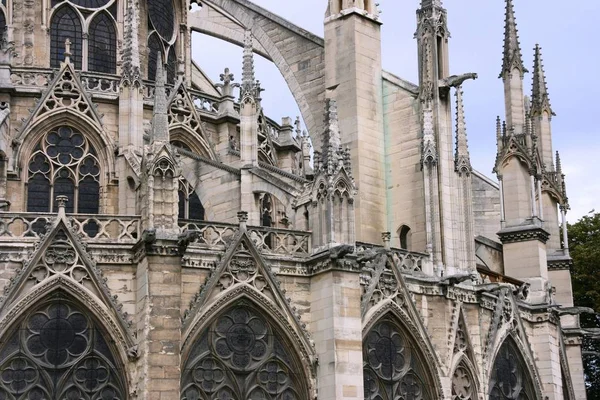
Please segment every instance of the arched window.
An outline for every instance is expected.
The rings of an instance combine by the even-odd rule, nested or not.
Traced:
[[[178,214],[179,219],[204,220],[205,218],[205,210],[198,195],[190,184],[183,178],[181,178],[179,184],[179,216]]]
[[[491,377],[489,387],[489,400],[532,400],[536,398],[530,376],[528,372],[529,371],[519,350],[513,339],[509,337],[505,341],[500,348],[491,371]]]
[[[66,195],[69,199],[66,208],[67,212],[74,213],[98,214],[99,210],[100,184],[100,164],[98,160],[96,151],[83,134],[68,126],[62,126],[46,134],[37,145],[28,165],[27,196],[27,212],[43,212],[58,211],[54,199],[60,195]]]
[[[310,398],[307,392],[308,386],[304,377],[304,369],[293,351],[294,347],[269,321],[269,317],[250,306],[240,303],[224,312],[208,327],[202,333],[194,344],[183,370],[181,386],[181,400],[243,399],[262,400],[302,400]]]
[[[0,356],[0,399],[125,399],[127,394],[122,367],[113,353],[108,339],[103,330],[84,310],[60,292],[24,316],[17,326],[6,335],[1,343]]]
[[[68,37],[71,43],[71,60],[74,64],[76,69],[112,74],[116,73],[117,34],[116,21],[116,8],[117,0],[70,0],[67,4],[66,0],[52,0],[53,12],[51,22],[51,49],[50,64],[52,68],[58,68],[64,59],[65,42]],[[88,56],[86,60],[82,60],[84,49],[87,49]],[[82,27],[89,27],[85,31]],[[97,9],[102,9],[98,14]]]
[[[402,225],[398,230],[398,235],[400,243],[400,248],[406,250],[410,250],[411,242],[411,231],[410,227],[406,225]]]
[[[93,71],[111,74],[116,74],[116,44],[117,36],[114,22],[108,14],[103,12],[97,15],[92,21],[89,28],[89,63],[88,70]]]
[[[167,82],[172,84],[175,80],[177,69],[176,38],[177,31],[175,22],[175,8],[172,0],[148,0],[148,30],[149,34],[148,39],[148,80],[156,80],[156,75],[157,55],[159,51],[162,56],[162,60],[166,60]]]
[[[366,336],[363,343],[363,358],[364,400],[402,399],[411,400],[434,400],[433,384],[426,373],[426,365],[415,343],[404,329],[391,318],[386,318],[377,323]]]
[[[51,68],[59,68],[61,63],[64,59],[65,43],[67,39],[71,42],[71,60],[77,69],[82,69],[82,59],[83,37],[82,26],[80,18],[72,7],[68,6],[63,6],[55,12],[52,18],[51,27]]]
[[[268,227],[272,227],[274,222],[273,213],[273,202],[272,198],[269,194],[263,193],[260,198],[260,206],[261,226]]]
[[[0,38],[2,38],[6,31],[7,26],[7,22],[5,4],[5,0],[0,4],[0,34]]]

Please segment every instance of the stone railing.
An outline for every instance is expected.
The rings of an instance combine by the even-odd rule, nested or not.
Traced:
[[[120,91],[120,78],[110,75],[104,76],[94,73],[82,73],[81,80],[84,87],[90,94],[111,98],[117,98]]]
[[[188,89],[195,105],[198,111],[210,114],[218,114],[219,106],[219,98],[215,97],[194,89]]]
[[[407,250],[396,248],[391,248],[390,250],[392,258],[396,267],[401,271],[408,274],[416,274],[425,273],[429,270],[428,265],[430,261],[429,255],[424,253],[412,252]],[[382,249],[383,246],[364,243],[357,243],[356,252],[360,253],[370,249]]]
[[[140,217],[136,216],[102,215],[89,214],[67,214],[69,220],[76,233],[80,235],[86,240],[94,242],[104,242],[135,243],[141,235]],[[7,239],[38,238],[47,232],[47,226],[57,218],[57,214],[51,213],[22,213],[0,212],[0,240]]]
[[[306,257],[310,256],[312,250],[311,243],[311,232],[297,231],[282,229],[249,226],[247,229],[250,237],[257,248],[262,252],[266,254],[275,254],[299,257]],[[179,220],[182,231],[197,231],[198,235],[193,242],[210,247],[224,248],[228,246],[238,231],[239,226],[235,224],[215,223],[199,221]]]
[[[25,90],[30,90],[39,91],[47,86],[51,82],[53,75],[53,71],[49,69],[36,69],[28,68],[24,69],[18,68],[12,68],[10,79],[12,84],[16,87]]]

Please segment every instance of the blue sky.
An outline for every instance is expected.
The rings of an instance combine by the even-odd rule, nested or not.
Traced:
[[[600,14],[600,0],[578,0],[575,4],[558,0],[514,0],[525,65],[532,71],[533,49],[537,42],[541,45],[552,106],[557,115],[553,120],[554,149],[560,151],[572,209],[568,219],[573,222],[593,209],[600,210],[600,181],[596,176],[600,171],[595,160],[600,157],[600,140],[596,115],[600,113],[595,94],[600,62],[600,48],[596,26],[596,16]],[[465,83],[465,106],[472,162],[476,169],[491,177],[496,152],[495,139],[495,119],[497,115],[504,116],[504,108],[502,82],[498,77],[501,66],[504,18],[504,0],[445,0],[444,5],[448,12],[450,39],[450,73],[478,72],[479,80]],[[417,82],[417,46],[413,37],[416,27],[415,11],[419,5],[419,0],[379,0],[382,20],[382,49],[384,69],[412,82]],[[241,70],[241,50],[232,45],[196,34],[193,40],[194,58],[214,80],[227,65],[239,79]],[[323,36],[323,19],[327,0],[253,0],[259,5],[318,35]],[[295,116],[299,114],[293,99],[277,69],[270,63],[257,57],[257,76],[266,88],[263,104],[268,115],[277,120],[283,116]],[[526,95],[531,92],[531,73],[525,76]]]

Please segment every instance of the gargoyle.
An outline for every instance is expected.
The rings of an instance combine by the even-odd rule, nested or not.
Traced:
[[[492,283],[480,285],[476,286],[476,292],[489,292],[491,293],[499,291],[503,289],[508,289],[512,291],[514,290],[515,286],[511,284],[502,282],[498,282],[500,283]]]
[[[596,314],[594,310],[588,307],[565,307],[557,309],[559,316],[568,315],[592,314]]]
[[[348,245],[342,245],[331,248],[329,251],[331,260],[338,260],[344,258],[346,255],[351,254],[354,252],[354,246]]]
[[[187,249],[190,243],[191,243],[198,239],[200,235],[200,232],[196,230],[186,230],[181,234],[179,235],[178,240],[178,249],[180,254],[183,255]]]
[[[520,287],[513,291],[513,293],[518,300],[526,300],[529,295],[530,284],[528,283],[523,283]]]
[[[475,80],[479,77],[477,73],[467,73],[465,74],[457,75],[453,75],[441,80],[439,86],[441,88],[446,87],[444,88],[449,88],[453,87],[456,88],[461,86],[465,81],[470,79]]]
[[[147,244],[150,244],[156,241],[156,230],[154,229],[146,229],[148,230],[144,230],[142,234],[142,241]]]
[[[475,273],[469,273],[467,274],[459,274],[446,276],[440,279],[439,284],[442,285],[456,285],[469,280],[477,282],[478,275]]]

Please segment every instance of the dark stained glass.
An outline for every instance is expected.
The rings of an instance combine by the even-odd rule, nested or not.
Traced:
[[[64,61],[65,42],[68,38],[71,43],[71,60],[77,69],[81,69],[82,65],[82,28],[80,19],[75,10],[69,6],[63,6],[54,13],[51,23],[51,47],[50,52],[51,56],[51,68],[59,68],[62,61]]]
[[[195,192],[191,192],[189,199],[189,219],[196,220],[205,220],[205,211],[203,206],[198,195]]]
[[[186,198],[186,194],[184,190],[180,189],[178,192],[178,218],[181,219],[187,219],[186,213],[187,203]]]
[[[0,354],[0,398],[13,399],[125,399],[125,389],[122,368],[118,368],[103,333],[90,318],[87,313],[83,312],[74,304],[58,293],[53,300],[34,310],[14,329],[9,333],[10,339],[2,342],[2,350]]]
[[[205,330],[195,344],[182,372],[181,400],[221,399],[282,400],[301,400],[309,398],[301,367],[297,361],[291,345],[283,342],[283,336],[274,330],[265,317],[246,305],[241,305],[230,309],[224,313]]]
[[[117,38],[115,25],[113,19],[103,12],[95,17],[92,21],[89,28],[89,37],[88,48],[89,54],[88,69],[92,71],[112,74],[116,73],[116,42]]]
[[[172,0],[147,0],[149,18],[153,27],[164,40],[168,42],[173,38],[175,26],[175,10]]]
[[[385,319],[375,325],[368,334],[363,344],[363,356],[364,400],[400,399],[409,400],[426,400],[433,399],[430,386],[425,381],[425,365],[419,355],[415,344],[404,331],[392,320]]]
[[[166,69],[167,73],[167,82],[170,84],[174,84],[177,75],[178,65],[178,61],[174,47],[176,46],[171,46],[169,50]]]
[[[164,52],[163,45],[157,34],[152,34],[148,40],[148,80],[155,80],[156,76],[157,61],[160,53],[161,56],[165,53]]]
[[[98,8],[104,6],[110,2],[112,0],[70,0],[71,2],[72,3],[82,7],[91,8]],[[56,5],[66,1],[67,0],[52,0],[52,4],[53,8]]]
[[[66,195],[69,200],[66,206],[66,212],[74,212],[77,205],[77,213],[95,214],[99,213],[100,183],[100,166],[94,149],[84,136],[70,127],[64,126],[49,132],[36,146],[36,152],[31,156],[28,167],[29,172],[27,210],[31,212],[40,212],[57,211],[56,205],[51,206],[58,195]]]
[[[6,17],[3,11],[0,10],[0,35],[4,35],[4,34],[6,30]]]
[[[28,188],[27,197],[27,212],[50,212],[50,183],[47,177],[42,174],[35,174],[29,179],[27,187]]]
[[[530,376],[520,353],[513,339],[507,338],[499,350],[491,372],[489,399],[492,400],[533,400],[535,397]]]

